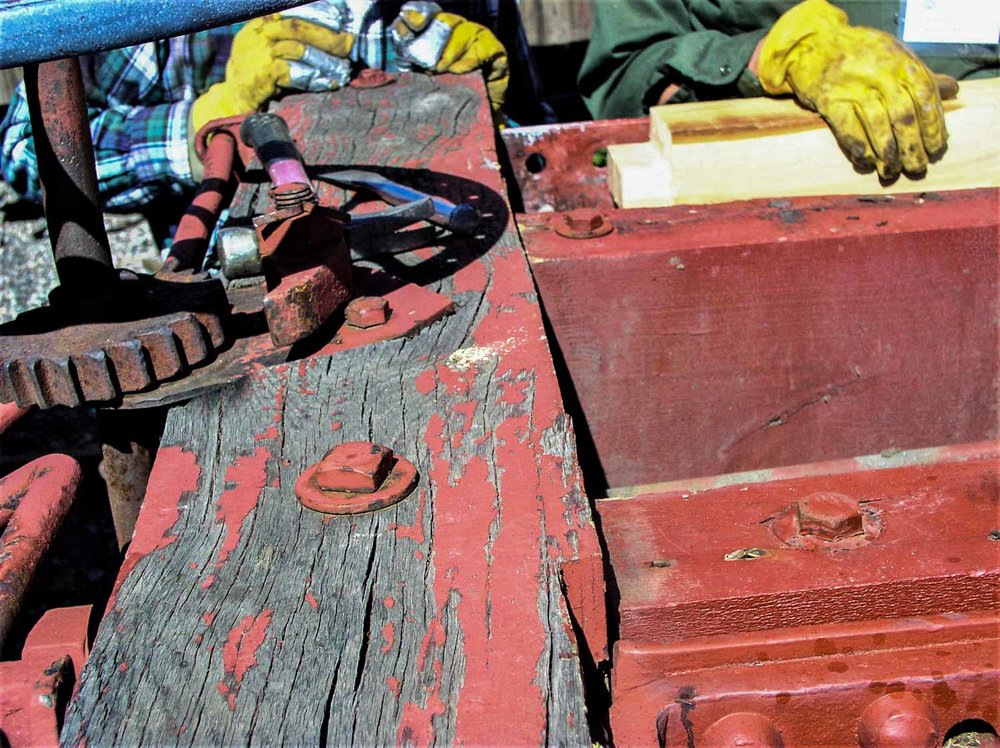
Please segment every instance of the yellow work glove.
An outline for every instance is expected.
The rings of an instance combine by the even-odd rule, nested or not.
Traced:
[[[884,180],[896,179],[901,170],[916,174],[926,171],[927,163],[944,153],[947,135],[942,106],[934,74],[908,49],[889,34],[871,28],[850,26],[846,13],[823,0],[805,0],[782,15],[766,36],[760,49],[759,78],[764,91],[771,95],[794,94],[800,103],[823,115],[850,160],[860,168],[876,168]]]
[[[255,19],[246,24],[234,37],[224,81],[212,86],[193,103],[191,118],[195,133],[210,120],[255,111],[282,88],[308,91],[337,90],[349,80],[351,64],[348,58],[355,42],[354,35],[301,17],[294,17],[288,12]]]
[[[498,112],[503,104],[509,80],[509,68],[506,50],[493,33],[485,27],[454,14],[442,12],[436,3],[425,0],[404,3],[399,14],[390,26],[390,35],[396,51],[397,64],[401,69],[414,68],[433,73],[446,73],[463,74],[478,70],[482,71],[486,80],[489,98],[494,112]]]

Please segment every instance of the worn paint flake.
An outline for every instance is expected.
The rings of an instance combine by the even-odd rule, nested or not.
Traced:
[[[421,545],[424,543],[424,539],[423,520],[427,497],[427,489],[424,487],[418,491],[418,506],[416,516],[413,525],[407,526],[396,525],[395,523],[391,524],[388,529],[394,532],[397,539],[410,539]]]
[[[273,609],[267,609],[257,616],[248,615],[243,618],[237,626],[230,630],[223,648],[223,661],[224,675],[217,685],[217,690],[226,700],[230,710],[235,710],[235,701],[245,676],[249,670],[257,664],[257,653],[266,636],[266,632],[271,620]]]
[[[418,392],[423,395],[429,395],[435,391],[437,379],[434,370],[426,370],[417,376],[415,382],[415,386]]]
[[[394,642],[395,634],[395,627],[392,622],[388,622],[382,626],[382,630],[383,638],[385,642],[379,651],[383,654],[385,654],[391,649]]]
[[[267,464],[272,455],[267,447],[259,446],[252,455],[238,457],[233,465],[226,470],[225,480],[233,486],[224,491],[217,502],[216,522],[224,523],[225,527],[224,539],[215,563],[216,571],[222,567],[238,544],[241,536],[241,528],[248,515],[255,509],[263,493],[267,477]],[[203,588],[211,587],[211,582],[206,585],[202,584]],[[207,579],[214,580],[214,574]]]

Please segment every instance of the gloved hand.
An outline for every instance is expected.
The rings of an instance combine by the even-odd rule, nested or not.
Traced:
[[[433,73],[447,73],[462,74],[481,69],[486,79],[489,98],[494,112],[498,112],[503,104],[509,80],[509,68],[506,50],[493,33],[483,26],[454,14],[442,12],[437,3],[426,0],[414,0],[403,5],[399,14],[390,26],[390,35],[396,51],[398,66],[402,69],[412,67]]]
[[[761,47],[758,74],[764,91],[772,95],[793,93],[801,104],[822,114],[852,162],[865,169],[876,168],[883,180],[896,179],[902,169],[910,173],[922,173],[930,160],[943,154],[948,136],[935,77],[916,55],[890,35],[872,28],[849,26],[847,14],[823,0],[804,0],[781,16],[764,39]]]
[[[305,6],[300,9],[253,19],[235,35],[226,69],[225,80],[212,86],[194,102],[192,109],[192,126],[195,133],[209,120],[255,111],[281,88],[309,91],[336,90],[349,80],[351,64],[348,58],[355,42],[354,34],[339,30],[336,17],[324,19]]]

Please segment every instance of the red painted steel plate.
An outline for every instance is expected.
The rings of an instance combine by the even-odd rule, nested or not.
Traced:
[[[598,502],[598,510],[620,597],[620,638],[667,643],[694,637],[812,625],[995,608],[1000,577],[1000,544],[994,538],[1000,505],[1000,462],[995,455],[984,460],[730,486],[693,494],[677,492]],[[800,500],[818,492],[833,492],[851,497],[882,527],[877,538],[851,550],[805,550],[787,546],[777,538],[769,521]],[[761,557],[727,561],[726,556],[744,549],[762,549]]]
[[[529,213],[557,210],[564,211],[576,208],[592,208],[609,209],[614,207],[607,181],[606,146],[613,144],[645,142],[649,134],[649,118],[636,118],[513,128],[501,131],[501,137],[521,197],[523,209]]]
[[[690,640],[670,646],[621,641],[616,648],[613,688],[612,726],[617,747],[659,744],[679,748],[702,743],[713,723],[734,713],[758,713],[776,728],[785,746],[857,746],[862,715],[872,703],[891,694],[909,693],[926,711],[937,728],[937,746],[947,731],[964,720],[977,719],[996,726],[1000,696],[999,619],[995,611],[765,632]],[[898,745],[920,745],[912,740]]]
[[[883,199],[843,197],[744,202],[710,206],[606,211],[615,232],[600,238],[574,240],[559,235],[560,214],[519,216],[522,233],[557,346],[565,363],[608,485],[613,488],[879,453],[887,449],[915,449],[998,437],[998,269],[1000,265],[998,190],[988,189]]]

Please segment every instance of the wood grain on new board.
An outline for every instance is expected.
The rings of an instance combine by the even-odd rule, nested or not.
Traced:
[[[875,173],[858,174],[843,153],[823,119],[788,99],[753,99],[694,103],[656,107],[651,110],[649,142],[609,146],[609,185],[616,204],[626,208],[715,203],[760,198],[821,195],[893,194],[1000,186],[1000,148],[997,144],[997,129],[1000,124],[1000,78],[963,82],[957,99],[944,102],[949,133],[948,149],[941,161],[931,164],[923,178],[901,177],[890,185],[881,185]]]

